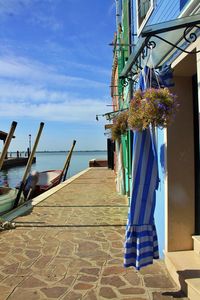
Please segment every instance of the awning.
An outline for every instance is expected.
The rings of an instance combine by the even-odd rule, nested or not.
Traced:
[[[196,41],[197,38],[200,34],[200,26],[197,24],[200,24],[200,14],[191,16],[165,22],[153,25],[145,26],[141,33],[137,43],[125,66],[120,75],[120,78],[125,78],[132,69],[133,65],[137,65],[142,63],[148,55],[149,48],[156,48],[152,51],[154,66],[158,67],[171,56],[177,52],[177,56],[180,50],[187,53],[186,49],[191,43]]]

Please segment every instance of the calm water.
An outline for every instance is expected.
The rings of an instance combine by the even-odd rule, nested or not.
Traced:
[[[32,170],[42,171],[54,169],[62,169],[64,165],[65,160],[67,156],[67,152],[47,152],[43,153],[36,153],[36,163],[32,165]],[[74,152],[72,156],[67,178],[72,176],[89,167],[89,161],[92,159],[107,159],[107,152],[102,151],[100,152]],[[17,167],[6,170],[0,172],[0,185],[8,183],[10,187],[15,187],[22,179],[24,173],[25,167]]]

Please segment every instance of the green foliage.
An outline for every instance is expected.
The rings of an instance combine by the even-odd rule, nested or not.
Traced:
[[[134,130],[143,130],[149,127],[150,124],[156,126],[160,128],[164,128],[168,126],[173,120],[178,109],[178,104],[176,100],[176,96],[171,93],[168,88],[164,88],[156,89],[150,88],[145,91],[140,90],[136,91],[132,100],[131,99],[128,121],[128,126]]]

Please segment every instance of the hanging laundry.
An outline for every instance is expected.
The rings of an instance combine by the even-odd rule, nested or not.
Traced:
[[[146,80],[147,84],[147,88],[151,87],[152,88],[157,88],[172,87],[174,86],[173,75],[173,71],[171,68],[171,66],[165,65],[158,69],[152,68],[145,66],[142,72],[143,72],[143,77],[145,78],[141,81]],[[146,75],[146,79],[145,77]]]
[[[157,72],[157,75],[159,79],[160,87],[172,87],[174,86],[173,75],[173,69],[172,71],[171,66],[166,65],[164,66],[159,70],[155,72]]]
[[[153,263],[153,259],[159,259],[158,248],[158,243],[155,223],[154,220],[154,214],[156,199],[156,191],[159,185],[158,170],[157,155],[155,139],[155,132],[154,128],[149,128],[143,131],[134,131],[133,150],[133,157],[132,176],[133,180],[130,206],[127,224],[125,240],[124,266],[127,267],[133,266],[138,270],[142,267]],[[140,89],[143,90],[150,86],[150,76],[148,80],[149,68],[145,67],[140,77]]]

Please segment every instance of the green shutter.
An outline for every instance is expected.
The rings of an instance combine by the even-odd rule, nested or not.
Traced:
[[[129,0],[123,0],[123,10],[122,29],[123,27],[122,39],[124,44],[129,44]],[[128,51],[129,47],[127,46],[125,46],[123,47],[124,51],[124,59],[128,58]]]

